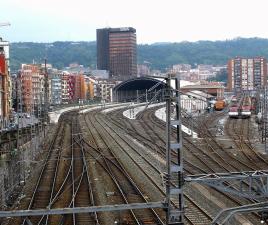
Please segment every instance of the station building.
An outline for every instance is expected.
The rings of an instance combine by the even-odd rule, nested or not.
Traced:
[[[203,85],[186,85],[182,87],[181,86],[181,91],[184,93],[191,91],[200,91],[206,94],[208,95],[206,96],[211,96],[209,95],[216,97],[218,99],[222,99],[224,95],[225,89],[225,87],[221,85],[215,85],[205,84],[207,85],[201,84]]]
[[[147,100],[153,98],[157,93],[160,89],[164,89],[166,84],[164,78],[144,77],[137,77],[135,78],[129,79],[116,85],[113,90],[113,97],[114,101],[124,102],[129,101],[133,101],[139,99],[139,101],[145,101],[147,95]],[[218,98],[223,98],[224,92],[225,87],[219,84],[199,84],[197,85],[189,81],[181,80],[180,83],[180,88],[181,92],[185,94],[188,92],[198,91],[202,92],[204,96],[207,96],[207,98],[211,98],[211,96]],[[171,79],[171,84],[172,88],[175,88],[175,81]],[[158,93],[160,97],[163,93]]]
[[[145,102],[146,100],[150,101],[153,98],[159,99],[159,101],[162,97],[162,93],[158,92],[163,89],[165,87],[165,83],[164,82],[154,78],[148,77],[135,77],[122,82],[117,85],[113,88],[113,101],[120,102],[127,102],[132,101]],[[152,87],[157,86],[154,88]],[[150,90],[153,89],[152,91]]]
[[[164,90],[166,86],[165,80],[160,78],[146,77],[138,77],[136,78],[132,78],[120,83],[113,88],[113,101],[118,102],[127,102],[132,101],[139,102],[160,101],[165,101],[164,94],[165,96]],[[180,81],[181,99],[181,107],[187,112],[199,113],[208,108],[210,100],[216,98],[221,99],[224,95],[224,91],[225,87],[219,84],[195,85],[188,81],[182,80]],[[171,87],[175,89],[175,81],[171,79]]]

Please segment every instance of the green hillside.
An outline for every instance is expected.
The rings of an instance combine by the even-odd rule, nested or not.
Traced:
[[[165,43],[138,45],[137,49],[138,57],[138,63],[149,62],[152,69],[157,69],[164,70],[170,67],[174,64],[183,63],[187,63],[192,65],[201,64],[205,64],[222,65],[226,64],[228,59],[237,56],[242,56],[246,57],[255,56],[264,56],[268,58],[268,39],[252,38],[238,38],[238,39],[222,41],[205,41],[191,42],[169,43]],[[18,69],[21,63],[44,62],[45,56],[53,66],[60,69],[72,63],[76,62],[85,66],[96,67],[96,42],[65,42],[43,43],[21,42],[19,43],[11,43],[10,53],[11,69],[14,73]]]

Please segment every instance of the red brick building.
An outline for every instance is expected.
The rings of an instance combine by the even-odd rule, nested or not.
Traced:
[[[23,111],[27,112],[29,113],[34,111],[34,107],[39,104],[40,104],[44,95],[44,83],[43,85],[44,76],[45,75],[41,74],[41,69],[40,65],[30,64],[22,64],[22,67],[18,77],[20,81],[21,95]]]
[[[2,51],[0,51],[0,89],[0,94],[1,114],[2,119],[6,119],[9,115],[10,108],[9,107],[9,95],[10,95],[8,87],[8,68],[4,52]]]
[[[68,89],[69,97],[69,101],[72,102],[75,100],[75,87],[76,89],[75,85],[75,81],[76,81],[75,75],[71,74],[69,74],[68,77]]]

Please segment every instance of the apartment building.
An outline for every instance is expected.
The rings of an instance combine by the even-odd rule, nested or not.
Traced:
[[[64,71],[61,75],[61,100],[63,104],[68,104],[69,102],[70,97],[69,96],[69,74],[65,72]]]
[[[68,77],[68,88],[69,98],[69,102],[74,102],[75,100],[75,92],[76,88],[75,84],[76,80],[76,75],[72,74],[69,74]]]
[[[100,98],[100,89],[98,85],[98,79],[94,77],[91,77],[85,76],[86,92],[86,98],[92,100],[98,97]]]
[[[17,95],[21,100],[22,105],[22,109],[24,112],[31,113],[35,113],[40,110],[43,105],[44,107],[45,99],[45,73],[41,65],[37,64],[22,64],[21,69],[18,74],[17,78],[18,84],[17,86],[19,90],[17,90],[18,94]],[[51,83],[49,78],[48,80],[48,95],[47,95],[49,104],[51,102],[50,97],[51,99],[51,93],[50,91],[51,87]]]
[[[173,65],[172,68],[173,72],[189,72],[191,69],[191,65],[187,64],[175,64],[177,65]]]
[[[214,72],[213,67],[212,65],[211,65],[202,64],[198,65],[198,70],[199,80],[206,80],[216,76],[216,72]]]
[[[115,87],[116,83],[114,82],[110,82],[106,80],[103,80],[98,82],[100,98],[103,100],[108,101],[106,102],[111,102],[113,101],[112,90]]]
[[[87,85],[85,80],[85,76],[81,74],[71,74],[67,72],[63,72],[59,78],[60,80],[61,78],[61,101],[63,104],[74,103],[75,103],[79,102],[80,99],[83,100],[87,99]]]
[[[95,80],[93,80],[93,79],[86,76],[85,75],[86,91],[86,98],[92,100],[93,100],[95,95],[94,96],[95,90]]]
[[[84,75],[75,75],[75,84],[74,101],[76,101],[77,102],[81,100],[85,100],[86,98],[86,85],[84,77]]]
[[[4,121],[8,119],[10,109],[9,100],[10,95],[8,87],[8,78],[9,74],[8,73],[8,68],[7,64],[3,50],[0,49],[0,114],[1,128]]]
[[[12,104],[12,97],[11,99],[12,92],[12,88],[10,75],[9,62],[9,42],[5,41],[3,41],[1,37],[0,40],[0,126],[1,128],[6,126],[9,120],[10,111]]]
[[[37,67],[36,71],[34,70],[31,75],[32,77],[32,93],[33,99],[34,109],[37,109],[42,103],[43,105],[44,99],[44,74],[42,74],[40,73],[40,69]]]
[[[19,80],[19,83],[18,88],[21,90],[18,90],[21,96],[20,96],[23,110],[24,111],[29,113],[33,111],[33,90],[32,73],[36,73],[40,70],[34,65],[29,65],[23,64],[20,72],[18,76]]]
[[[227,89],[230,91],[234,91],[239,92],[247,90],[255,90],[267,84],[267,60],[263,57],[247,58],[237,57],[228,61],[228,80]]]
[[[57,73],[53,74],[50,75],[51,85],[51,104],[54,105],[58,105],[62,103],[62,79],[61,74]]]

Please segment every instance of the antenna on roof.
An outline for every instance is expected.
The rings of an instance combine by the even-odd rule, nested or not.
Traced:
[[[12,25],[8,22],[3,22],[5,23],[0,23],[0,27],[4,26],[8,26]]]
[[[106,20],[105,23],[105,28],[110,28],[108,20]]]

